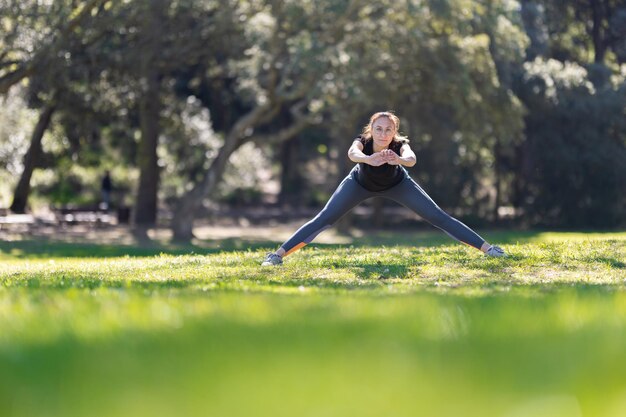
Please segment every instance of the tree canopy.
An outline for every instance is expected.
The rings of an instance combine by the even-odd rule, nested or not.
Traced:
[[[419,158],[413,173],[442,206],[488,221],[499,221],[505,207],[512,208],[520,225],[609,227],[624,223],[626,163],[626,63],[626,6],[616,0],[575,1],[449,0],[366,1],[362,0],[228,0],[224,1],[160,0],[66,0],[53,2],[4,0],[0,4],[0,91],[3,107],[0,111],[0,155],[11,189],[2,190],[2,203],[20,213],[28,209],[29,194],[52,205],[98,201],[97,176],[109,168],[120,193],[118,204],[132,204],[135,224],[149,228],[166,212],[176,239],[190,239],[195,219],[206,214],[206,207],[248,192],[247,202],[261,203],[269,179],[295,194],[290,203],[313,200],[304,194],[319,192],[320,174],[330,190],[345,170],[345,150],[372,112],[391,109],[397,112]]]

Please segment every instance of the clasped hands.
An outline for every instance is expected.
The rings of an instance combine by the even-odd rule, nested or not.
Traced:
[[[401,161],[400,157],[393,151],[389,149],[383,149],[382,151],[374,153],[370,157],[368,163],[373,166],[378,166],[382,165],[386,163],[390,165],[400,165]]]

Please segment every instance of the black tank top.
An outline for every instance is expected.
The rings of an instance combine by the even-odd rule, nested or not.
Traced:
[[[399,165],[394,165],[384,164],[376,167],[365,163],[358,163],[353,173],[354,179],[362,186],[370,191],[384,191],[398,184],[408,175],[405,169]],[[363,146],[363,153],[368,156],[373,154],[373,140],[360,136],[354,139],[361,142]],[[393,140],[390,144],[388,148],[400,156],[400,149],[407,142]]]

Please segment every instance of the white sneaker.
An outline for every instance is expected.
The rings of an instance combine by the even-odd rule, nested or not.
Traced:
[[[506,257],[507,255],[500,247],[493,245],[487,250],[486,255],[486,256],[497,257]]]
[[[265,259],[261,265],[262,266],[275,266],[280,265],[283,263],[282,259],[283,258],[275,253],[268,253]]]

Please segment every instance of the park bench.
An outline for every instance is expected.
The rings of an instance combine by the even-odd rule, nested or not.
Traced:
[[[56,222],[60,224],[74,225],[75,224],[85,224],[99,226],[112,224],[115,218],[115,214],[107,210],[103,210],[96,206],[73,206],[69,207],[66,206],[62,207],[52,208]]]

